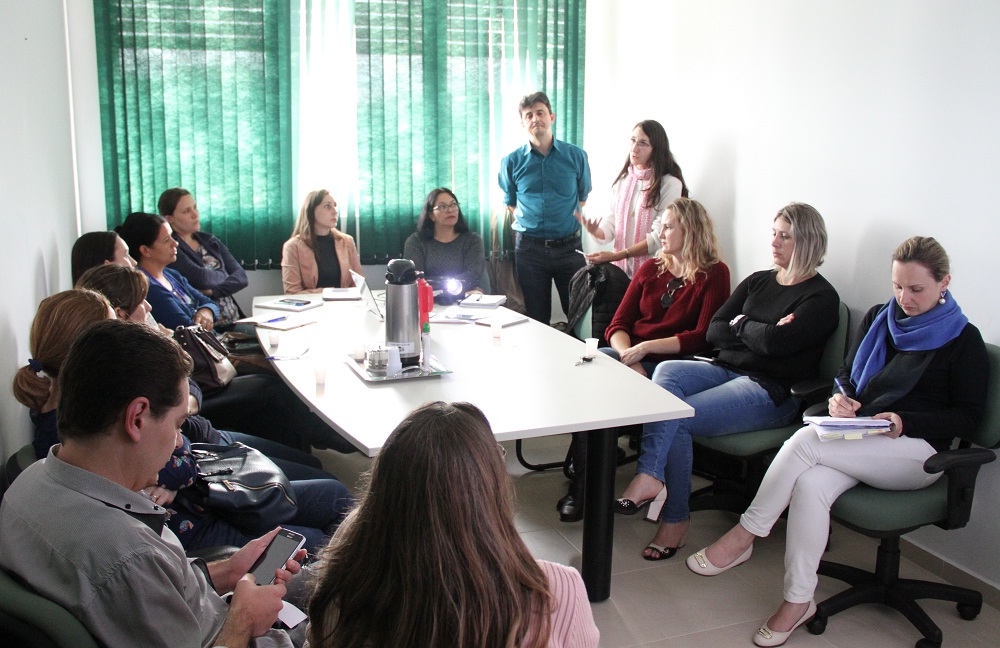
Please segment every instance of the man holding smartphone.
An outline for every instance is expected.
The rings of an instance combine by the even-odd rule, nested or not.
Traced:
[[[164,524],[167,512],[141,491],[155,485],[157,473],[180,443],[179,427],[187,416],[189,359],[175,343],[145,326],[112,320],[96,324],[77,338],[61,370],[58,424],[60,441],[45,458],[28,467],[6,493],[0,511],[0,565],[28,583],[36,592],[70,610],[104,646],[181,646],[272,647],[297,645],[285,632],[271,629],[281,608],[286,585],[300,567],[294,559],[275,571],[273,584],[258,586],[248,573],[278,529],[249,543],[228,559],[209,564],[186,556],[176,536]],[[234,593],[228,606],[222,595],[230,591]]]

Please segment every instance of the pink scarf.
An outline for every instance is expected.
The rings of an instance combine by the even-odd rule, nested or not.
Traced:
[[[634,195],[640,181],[650,181],[653,172],[653,168],[637,169],[630,164],[627,176],[622,179],[622,184],[619,190],[615,211],[615,219],[616,225],[615,240],[621,244],[621,249],[625,249],[640,241],[645,242],[651,223],[651,210],[645,206],[645,196],[640,196],[636,212],[636,222],[634,232],[634,240],[630,241],[625,240],[628,219]],[[631,262],[637,267],[645,260],[648,255],[644,253],[638,256],[619,260],[614,262],[619,267],[632,277],[626,266]],[[640,189],[644,194],[646,189]]]

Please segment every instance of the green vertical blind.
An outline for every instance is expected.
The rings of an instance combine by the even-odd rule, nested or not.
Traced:
[[[155,211],[157,199],[164,189],[182,186],[193,192],[202,215],[202,229],[219,236],[246,265],[278,263],[281,244],[291,231],[293,216],[291,180],[290,11],[288,0],[94,0],[109,228],[119,223],[132,211]]]
[[[547,91],[557,114],[556,136],[582,146],[585,2],[568,0],[94,0],[109,227],[118,224],[130,211],[153,211],[161,191],[179,185],[195,194],[205,229],[219,236],[246,265],[277,263],[302,196],[293,189],[293,174],[309,182],[356,185],[341,196],[342,228],[357,236],[363,262],[376,264],[401,253],[404,239],[413,231],[423,199],[432,188],[446,185],[456,193],[471,228],[488,238],[492,212],[499,211],[501,200],[495,179],[501,157],[526,139],[517,119],[517,104],[523,93]],[[331,103],[300,105],[298,94],[318,89],[331,88]],[[345,84],[356,85],[356,107],[335,95]],[[354,50],[337,49],[348,34],[354,34]],[[356,152],[342,145],[357,140]]]
[[[548,93],[559,118],[557,136],[582,146],[585,3],[574,0],[422,0],[356,0],[355,11],[358,81],[358,158],[360,193],[359,240],[363,262],[380,262],[401,252],[404,239],[413,231],[424,198],[434,187],[445,186],[455,191],[471,229],[486,235],[492,209],[501,206],[495,177],[503,154],[504,129],[518,128],[517,105],[520,96],[540,89]]]

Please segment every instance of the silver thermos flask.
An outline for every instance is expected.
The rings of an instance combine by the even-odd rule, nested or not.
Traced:
[[[419,365],[420,357],[420,331],[417,278],[418,274],[412,261],[407,259],[394,259],[389,261],[386,274],[386,346],[399,346],[401,363],[403,367]]]

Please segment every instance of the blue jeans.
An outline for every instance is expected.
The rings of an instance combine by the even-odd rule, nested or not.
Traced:
[[[291,482],[297,502],[297,512],[294,518],[280,526],[301,533],[307,539],[304,546],[312,555],[326,544],[333,532],[353,506],[353,499],[346,487],[335,479],[314,479]],[[185,550],[197,549],[225,545],[241,547],[258,535],[245,533],[236,526],[218,518],[210,510],[200,513],[194,512],[184,505],[176,507],[172,504],[167,507],[172,511],[168,524],[180,540]]]
[[[695,409],[695,417],[644,424],[641,453],[637,465],[637,473],[647,474],[664,483],[667,488],[668,499],[661,512],[661,521],[669,523],[681,522],[690,518],[689,503],[693,458],[692,436],[718,436],[783,426],[791,423],[798,414],[799,400],[792,396],[777,407],[765,389],[746,376],[714,364],[698,361],[675,360],[660,363],[652,375],[653,382],[666,389]]]
[[[529,317],[548,325],[551,319],[551,287],[554,280],[563,311],[569,313],[569,286],[572,276],[587,263],[580,251],[579,236],[575,244],[569,242],[551,247],[546,247],[544,241],[517,233],[515,247],[516,275],[524,296],[525,308]]]

